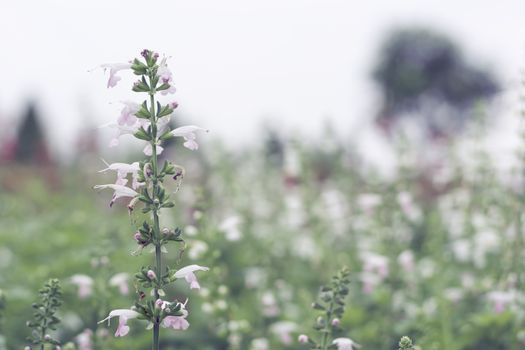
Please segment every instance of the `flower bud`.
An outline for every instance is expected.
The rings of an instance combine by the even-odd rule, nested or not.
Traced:
[[[304,334],[300,334],[302,335],[299,335],[298,339],[299,343],[304,344],[306,344],[308,341],[308,336]]]
[[[26,350],[32,350],[31,347],[27,346],[23,349]]]
[[[333,327],[338,327],[340,324],[340,319],[336,318],[334,318],[331,323]]]
[[[156,273],[152,270],[148,270],[147,272],[147,276],[150,280],[154,280],[157,279]]]
[[[172,108],[170,109],[176,109],[178,106],[179,105],[178,102],[174,101],[175,102],[172,102],[168,105]]]
[[[51,340],[51,336],[48,334],[47,333],[44,337],[45,342],[46,341],[50,341]]]
[[[156,300],[155,303],[155,308],[158,309],[162,309],[163,304],[164,304],[163,300],[161,300],[160,298]]]

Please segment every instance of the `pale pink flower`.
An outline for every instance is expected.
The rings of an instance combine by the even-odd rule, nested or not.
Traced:
[[[115,129],[116,129],[115,133],[112,139],[110,140],[109,147],[115,147],[119,145],[119,140],[122,135],[132,134],[130,135],[132,135],[136,133],[143,124],[148,122],[143,122],[137,121],[136,123],[130,126],[126,125],[120,125],[117,123],[113,123],[115,122],[105,124],[100,126],[100,128],[109,127]]]
[[[302,335],[299,335],[298,340],[299,343],[304,344],[308,343],[308,336],[304,334],[300,334]]]
[[[92,341],[93,332],[89,329],[85,329],[84,331],[76,336],[75,339],[78,345],[78,350],[93,350],[93,346]]]
[[[293,342],[292,333],[295,332],[298,327],[295,323],[288,321],[281,321],[271,324],[270,331],[278,337],[281,343],[285,345],[291,345]]]
[[[108,316],[104,319],[98,322],[99,324],[104,322],[107,320],[109,325],[111,318],[115,317],[119,317],[119,324],[115,333],[115,336],[120,337],[127,335],[129,331],[129,326],[127,326],[127,321],[130,319],[136,318],[141,315],[137,312],[129,309],[117,309],[110,312]]]
[[[128,187],[120,185],[112,184],[105,184],[103,185],[98,185],[94,186],[94,189],[98,190],[98,189],[102,190],[107,188],[112,189],[115,191],[113,195],[112,199],[110,202],[110,208],[118,198],[126,197],[130,197],[133,199],[132,200],[138,196],[138,193],[134,190]]]
[[[408,273],[413,271],[415,267],[414,258],[415,260],[414,255],[412,251],[410,250],[405,250],[398,256],[397,261],[404,271]]]
[[[506,291],[493,291],[487,294],[487,299],[492,303],[495,313],[501,313],[505,311],[509,305],[513,302],[515,298],[515,294],[510,291],[504,292]]]
[[[128,282],[129,278],[129,274],[127,273],[121,272],[123,273],[118,273],[113,276],[109,281],[109,285],[111,286],[118,287],[119,291],[122,295],[128,295],[129,293],[129,287]]]
[[[162,326],[165,328],[171,328],[175,330],[184,330],[188,329],[190,325],[188,321],[186,320],[187,314],[187,313],[181,316],[168,316],[164,318],[162,322]]]
[[[130,164],[124,163],[114,163],[110,164],[106,163],[107,168],[101,170],[98,172],[117,171],[117,177],[116,184],[124,186],[127,182],[126,176],[131,173],[133,179],[132,186],[133,189],[136,189],[142,185],[138,181],[138,174],[140,167],[138,161]]]
[[[78,296],[80,299],[84,299],[91,295],[92,293],[93,280],[90,276],[79,274],[75,274],[77,275],[73,275],[70,279],[71,283],[75,284],[78,288]]]
[[[209,130],[193,125],[179,127],[175,129],[170,132],[172,136],[177,137],[183,137],[185,141],[183,145],[187,148],[191,150],[196,150],[199,146],[195,140],[196,136],[195,132],[200,131],[209,132]]]
[[[121,79],[117,74],[119,71],[132,68],[131,67],[131,63],[117,63],[113,64],[102,64],[100,67],[104,69],[104,72],[109,69],[109,77],[107,85],[108,88],[116,86],[116,85]]]
[[[143,153],[147,156],[152,156],[153,152],[153,148],[151,144],[152,143],[148,143],[143,150]],[[158,145],[156,145],[156,154],[159,155],[163,152],[164,148]]]
[[[369,252],[365,252],[361,254],[361,258],[363,262],[364,266],[363,268],[365,272],[377,273],[376,274],[383,279],[383,278],[387,277],[389,273],[388,258],[384,256],[377,254]]]
[[[138,118],[134,114],[139,111],[140,107],[140,105],[134,102],[127,101],[123,101],[124,106],[118,119],[117,120],[118,125],[125,126],[132,126],[136,123]]]
[[[207,271],[210,269],[207,267],[205,267],[197,265],[189,265],[178,270],[174,275],[174,277],[178,279],[180,278],[184,278],[188,284],[189,284],[191,289],[200,289],[200,286],[194,272],[199,271]]]
[[[165,56],[161,61],[157,70],[157,74],[160,78],[162,82],[162,83],[169,84],[169,88],[161,91],[161,95],[165,95],[169,93],[172,94],[176,92],[176,89],[173,84],[172,77],[172,73],[168,67],[166,62],[167,58]]]
[[[359,348],[360,346],[359,344],[355,343],[352,339],[348,338],[337,338],[333,340],[333,344],[336,344],[338,350],[353,350],[355,346],[355,348]]]

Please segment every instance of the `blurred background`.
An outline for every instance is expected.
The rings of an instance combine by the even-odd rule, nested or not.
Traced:
[[[99,126],[115,121],[126,101],[142,102],[130,89],[135,77],[121,73],[122,79],[115,88],[106,89],[107,76],[99,65],[133,60],[145,47],[167,56],[177,90],[174,99],[180,104],[172,119],[177,125],[194,124],[211,130],[199,138],[200,150],[192,152],[175,143],[167,144],[165,156],[186,168],[187,174],[174,211],[162,220],[185,229],[187,243],[186,262],[213,267],[202,279],[203,292],[191,297],[191,326],[187,333],[164,331],[163,349],[304,349],[296,340],[298,334],[309,332],[317,314],[308,308],[321,286],[342,266],[350,267],[352,284],[348,307],[340,332],[369,349],[395,349],[400,335],[410,334],[423,349],[521,349],[525,346],[524,229],[523,225],[525,156],[522,86],[525,51],[525,4],[517,0],[482,4],[478,1],[370,1],[357,4],[340,0],[237,1],[98,1],[81,2],[21,0],[0,5],[1,76],[0,95],[0,349],[22,348],[30,329],[25,326],[39,287],[50,277],[60,277],[65,293],[60,340],[76,342],[79,349],[148,349],[149,336],[138,321],[126,339],[113,339],[113,330],[96,324],[110,309],[130,307],[135,297],[132,281],[133,269],[149,263],[151,254],[130,255],[136,248],[132,236],[141,213],[129,218],[124,205],[108,208],[109,194],[92,191],[93,185],[114,182],[114,178],[97,172],[112,162],[131,162],[143,158],[142,144],[127,134],[116,148],[107,147],[114,131]],[[79,275],[90,278],[89,292],[80,293]],[[190,294],[185,286],[175,285],[171,294]],[[166,256],[176,262],[177,250]]]

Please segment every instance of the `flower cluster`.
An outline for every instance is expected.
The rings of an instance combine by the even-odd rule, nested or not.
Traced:
[[[208,271],[207,267],[191,265],[173,271],[169,266],[162,267],[161,252],[167,251],[165,245],[172,241],[183,245],[182,230],[178,228],[160,228],[159,217],[161,209],[170,208],[176,205],[170,199],[170,195],[164,186],[166,179],[172,179],[179,184],[185,174],[184,168],[166,160],[161,167],[158,163],[158,157],[164,150],[162,142],[178,136],[184,139],[183,146],[193,151],[199,148],[196,138],[198,132],[208,130],[194,125],[181,126],[172,130],[169,124],[174,111],[179,103],[172,101],[164,104],[155,99],[157,93],[164,95],[173,94],[175,90],[172,73],[168,67],[166,58],[159,60],[159,54],[145,49],[141,54],[142,58],[123,64],[106,64],[101,67],[109,72],[108,87],[114,87],[122,79],[118,74],[122,71],[129,70],[140,78],[133,84],[132,91],[140,93],[145,93],[149,96],[141,104],[126,101],[116,122],[104,125],[115,129],[116,133],[110,143],[110,147],[117,146],[121,136],[129,134],[142,141],[146,141],[143,151],[147,158],[130,164],[124,163],[107,164],[100,172],[116,172],[116,179],[114,183],[95,186],[95,189],[110,189],[114,191],[110,207],[120,198],[129,198],[128,207],[130,215],[138,203],[143,203],[142,213],[150,215],[150,220],[146,220],[138,226],[133,236],[141,252],[147,246],[152,246],[155,253],[155,264],[151,266],[144,266],[134,275],[138,289],[138,299],[132,309],[114,309],[102,322],[118,316],[119,322],[114,336],[126,336],[130,330],[127,322],[131,319],[146,319],[153,330],[153,349],[159,349],[159,327],[184,330],[189,327],[187,306],[187,300],[184,302],[164,300],[166,286],[178,279],[184,279],[189,285],[190,289],[199,289],[200,285],[195,274],[198,271]]]

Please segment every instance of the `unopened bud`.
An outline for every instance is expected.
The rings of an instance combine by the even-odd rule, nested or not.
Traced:
[[[299,335],[298,339],[299,343],[304,344],[308,343],[308,336],[304,334],[300,334],[302,335]]]
[[[155,280],[157,278],[156,273],[152,270],[148,270],[147,273],[147,277],[151,280]]]
[[[163,300],[161,300],[160,298],[156,300],[155,303],[155,308],[160,309],[162,309],[163,304],[164,304]]]
[[[340,324],[340,319],[336,318],[334,318],[331,323],[333,327],[338,327]]]
[[[47,333],[44,337],[45,342],[46,341],[50,341],[51,340],[51,336],[48,334]]]
[[[170,103],[170,107],[173,109],[176,109],[178,106],[179,105],[178,102],[175,101]]]

